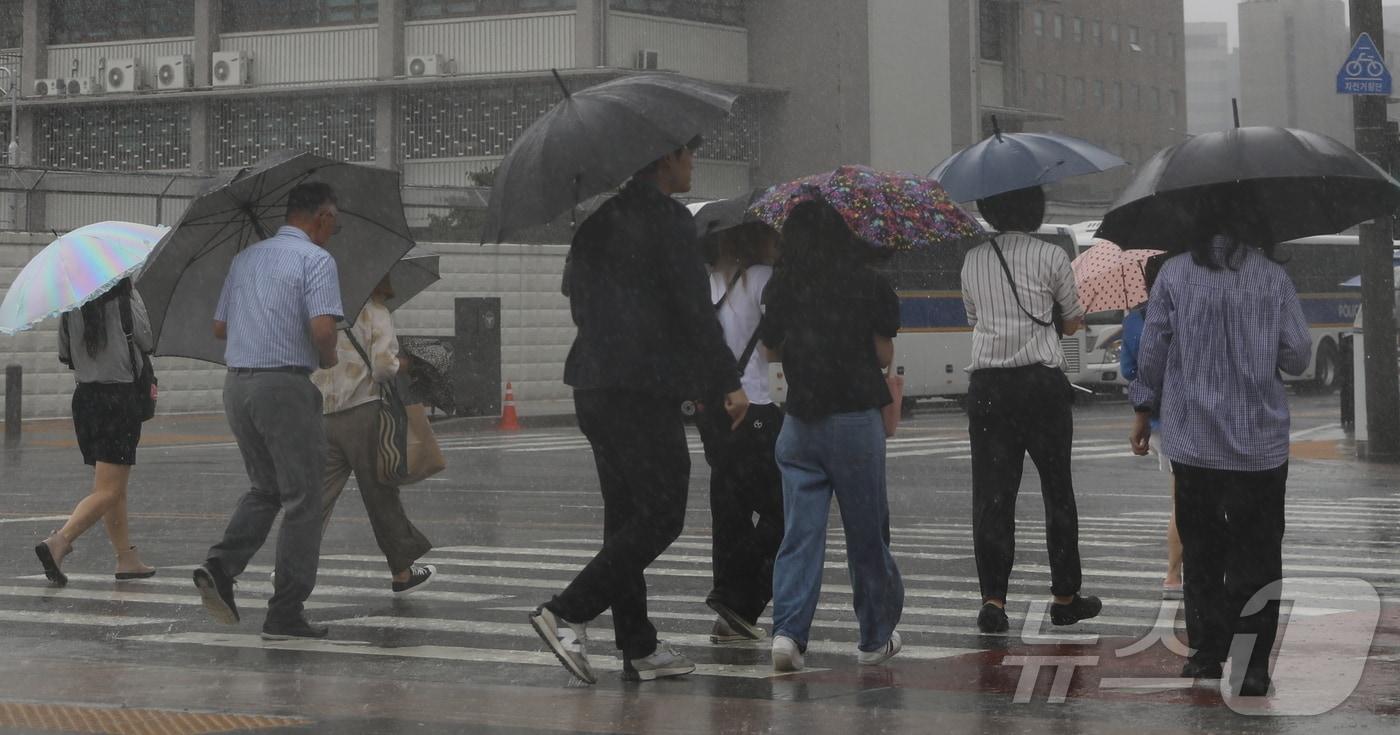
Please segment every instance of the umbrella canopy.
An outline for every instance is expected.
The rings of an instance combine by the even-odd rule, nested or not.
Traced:
[[[688,208],[694,218],[698,237],[702,238],[756,220],[750,210],[751,206],[765,190],[757,189],[740,195],[724,199],[689,204]]]
[[[1148,293],[1145,277],[1146,260],[1162,251],[1140,250],[1124,251],[1114,243],[1102,240],[1076,257],[1072,263],[1080,302],[1087,313],[1106,311],[1127,310],[1147,301]]]
[[[514,230],[547,223],[589,197],[617,187],[645,165],[681,147],[728,114],[737,96],[677,74],[655,73],[622,77],[570,94],[528,128],[516,140],[495,174],[482,242],[498,242]]]
[[[400,260],[393,266],[388,275],[395,295],[384,303],[390,311],[396,310],[440,279],[439,264],[439,254],[420,247],[414,247]]]
[[[331,160],[304,153],[276,154],[194,200],[177,226],[158,245],[136,284],[149,310],[158,355],[178,355],[222,364],[225,344],[213,337],[210,327],[221,290],[232,261],[239,252],[270,235],[283,223],[288,192],[297,185],[311,180],[331,184],[337,196],[341,230],[325,247],[337,261],[343,308],[352,323],[377,284],[413,245],[403,210],[398,172]]]
[[[77,308],[103,295],[124,279],[139,271],[156,245],[171,228],[115,221],[108,221],[80,227],[53,241],[30,260],[11,284],[0,306],[0,333],[11,335],[27,330],[46,319]]]
[[[410,395],[415,401],[432,405],[450,414],[455,410],[455,396],[451,380],[454,352],[450,338],[430,337],[402,337],[398,338],[401,353],[414,357],[407,375],[410,385]]]
[[[1144,163],[1107,214],[1096,234],[1127,249],[1146,248],[1180,251],[1199,238],[1215,234],[1223,225],[1246,230],[1250,237],[1275,243],[1307,236],[1336,233],[1358,223],[1392,213],[1400,204],[1400,184],[1360,154],[1327,136],[1302,130],[1267,127],[1247,127],[1200,135],[1163,150]],[[1228,212],[1229,222],[1217,222],[1217,212]]]
[[[757,199],[750,210],[758,219],[780,231],[794,205],[817,198],[827,202],[842,216],[855,235],[877,248],[899,251],[916,250],[980,236],[984,232],[976,221],[951,201],[941,186],[933,179],[907,174],[876,171],[866,166],[842,166],[834,171],[807,177],[772,187]]]
[[[1127,165],[1127,161],[1084,140],[1055,133],[1003,133],[998,130],[992,137],[949,156],[929,173],[930,178],[937,179],[955,202],[967,202],[1020,189],[1044,185],[1072,177],[1097,173]]]

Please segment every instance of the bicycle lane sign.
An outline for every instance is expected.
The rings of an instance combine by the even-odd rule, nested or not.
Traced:
[[[1378,95],[1389,96],[1392,91],[1392,77],[1379,50],[1368,33],[1361,33],[1336,76],[1337,94],[1364,95]]]

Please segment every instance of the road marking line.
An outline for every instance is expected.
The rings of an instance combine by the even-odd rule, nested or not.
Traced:
[[[314,594],[333,597],[378,598],[385,602],[392,599],[387,585],[377,588],[364,588],[327,585],[316,585]],[[470,603],[501,599],[504,595],[450,592],[429,589],[414,593],[414,598]],[[176,586],[190,589],[192,603],[198,603],[198,597],[190,581],[183,579],[157,577],[141,581],[143,585]],[[270,596],[273,590],[271,582],[245,581],[240,580],[235,592]],[[69,573],[68,578],[73,581],[90,582],[110,581],[112,577],[105,575]],[[264,574],[271,571],[272,567],[249,566],[246,571]],[[44,579],[43,575],[27,575],[20,579]],[[353,570],[348,576],[360,576],[360,570]],[[373,576],[386,577],[385,572]]]
[[[74,625],[124,627],[144,625],[169,624],[177,622],[171,619],[80,613],[62,612],[39,610],[12,610],[0,609],[0,621],[15,623],[33,623],[57,625]]]
[[[46,522],[67,521],[70,516],[60,515],[48,515],[44,516],[33,516],[9,518],[0,518],[0,524],[39,522]]]

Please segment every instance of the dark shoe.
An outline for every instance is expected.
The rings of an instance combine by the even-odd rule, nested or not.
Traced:
[[[67,584],[68,580],[60,567],[64,557],[72,551],[72,545],[62,534],[56,531],[34,548],[36,555],[40,561],[47,579],[56,586],[63,586]]]
[[[1259,671],[1247,671],[1236,691],[1238,696],[1253,697],[1267,696],[1271,685],[1271,677],[1267,672]]]
[[[989,602],[983,605],[978,615],[977,626],[982,633],[999,633],[1006,632],[1009,628],[1009,622],[1005,609]]]
[[[707,599],[706,604],[726,623],[730,630],[748,640],[761,640],[766,633],[755,624],[747,620],[723,602],[715,599]]]
[[[156,573],[156,569],[141,562],[135,546],[131,546],[126,551],[116,552],[117,564],[115,574],[115,580],[122,581],[152,578]]]
[[[266,641],[308,640],[325,639],[328,634],[328,627],[313,625],[301,617],[289,622],[276,622],[269,620],[264,623],[261,635],[262,639]]]
[[[1071,602],[1066,604],[1052,603],[1050,607],[1051,622],[1055,625],[1060,626],[1071,625],[1086,619],[1094,618],[1100,613],[1102,606],[1100,599],[1094,596],[1082,597],[1076,594]]]
[[[239,623],[240,618],[234,598],[233,589],[234,581],[224,573],[222,566],[217,561],[211,560],[194,569],[193,580],[201,596],[204,607],[217,622],[231,625]]]
[[[1213,680],[1217,680],[1223,677],[1222,664],[1218,662],[1204,662],[1188,661],[1183,667],[1181,673],[1182,678]]]
[[[436,569],[434,565],[412,565],[409,570],[410,576],[408,580],[403,582],[392,582],[392,593],[395,598],[401,598],[427,587],[435,577]]]

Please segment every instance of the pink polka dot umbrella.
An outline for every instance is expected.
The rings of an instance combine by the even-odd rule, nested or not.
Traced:
[[[1162,252],[1155,250],[1122,250],[1117,244],[1104,240],[1098,240],[1097,244],[1080,254],[1072,263],[1080,302],[1088,313],[1130,309],[1148,300],[1145,276],[1145,264],[1147,259]]]

